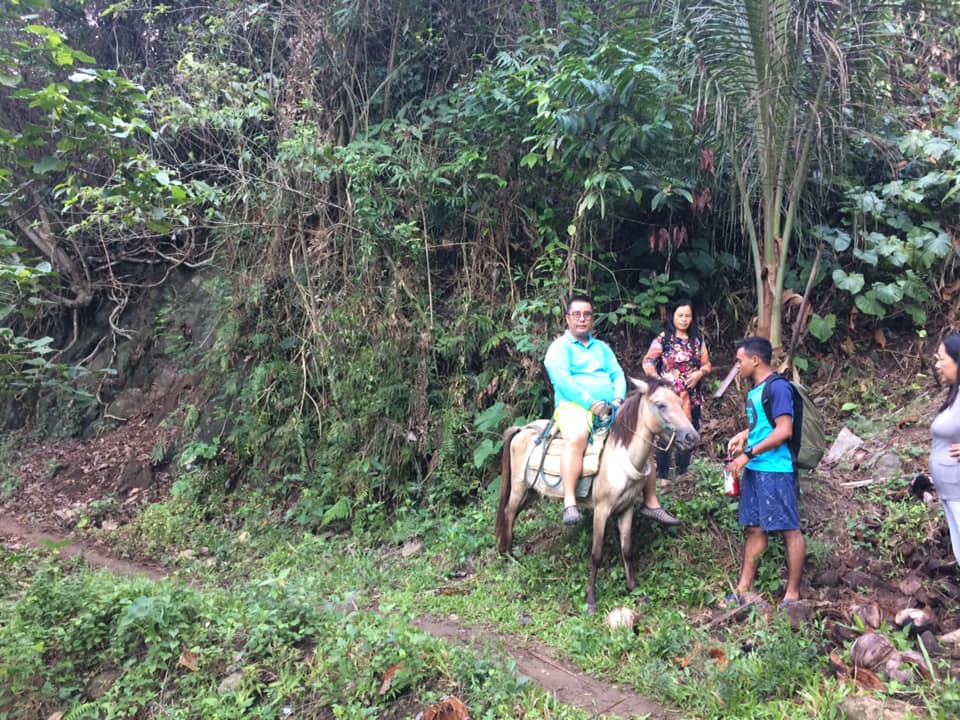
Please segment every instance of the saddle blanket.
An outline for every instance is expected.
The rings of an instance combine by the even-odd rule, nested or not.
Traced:
[[[554,428],[553,434],[537,443],[531,443],[525,464],[525,480],[528,486],[544,496],[563,498],[560,473],[560,459],[564,445],[564,441]],[[607,439],[607,432],[595,433],[585,452],[581,474],[576,486],[575,495],[579,498],[590,498],[593,479],[598,472],[601,455]],[[547,421],[540,421],[527,426],[542,433],[547,425]],[[649,471],[649,462],[645,471]]]

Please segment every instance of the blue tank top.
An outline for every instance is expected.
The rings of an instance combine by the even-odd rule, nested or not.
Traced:
[[[753,447],[769,436],[773,429],[762,406],[763,387],[773,378],[769,378],[749,391],[747,397],[746,410],[749,428],[747,446]],[[746,467],[755,471],[793,473],[794,467],[788,441],[779,446],[756,456],[748,462]],[[793,417],[793,394],[787,382],[774,382],[770,387],[770,408],[774,418],[788,414]]]

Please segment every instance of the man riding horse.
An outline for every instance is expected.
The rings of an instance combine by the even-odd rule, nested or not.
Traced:
[[[581,521],[575,494],[576,483],[581,474],[583,457],[597,418],[606,415],[620,407],[626,396],[626,378],[609,345],[591,334],[594,318],[592,301],[588,296],[578,295],[569,300],[566,310],[567,331],[552,343],[545,356],[545,366],[555,391],[555,407],[554,420],[565,442],[560,461],[560,471],[564,500],[563,524],[575,524]],[[640,513],[663,525],[678,525],[679,521],[662,508],[656,494],[656,478],[652,473],[645,485],[644,505]]]

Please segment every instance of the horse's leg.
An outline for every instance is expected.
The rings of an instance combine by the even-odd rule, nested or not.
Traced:
[[[510,497],[504,512],[504,523],[503,534],[501,538],[500,549],[501,553],[507,554],[512,553],[512,540],[514,525],[525,500],[527,495],[528,489],[522,477],[512,482]]]
[[[618,519],[618,524],[620,535],[622,557],[624,564],[626,576],[626,586],[628,592],[632,592],[636,585],[634,567],[634,561],[632,547],[632,534],[634,514],[632,507],[628,507],[621,514]]]
[[[608,504],[600,503],[594,507],[590,578],[587,593],[588,614],[596,613],[596,579],[602,559],[602,553],[605,528],[610,512]]]
[[[509,553],[512,543],[512,532],[516,514],[517,501],[514,497],[516,484],[514,475],[517,464],[514,456],[517,452],[512,443],[521,428],[511,427],[504,434],[504,445],[502,453],[501,472],[501,487],[496,516],[495,529],[495,535],[498,542],[498,548],[501,553]]]

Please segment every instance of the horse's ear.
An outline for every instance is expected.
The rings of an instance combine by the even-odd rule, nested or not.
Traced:
[[[646,380],[630,377],[629,379],[631,383],[635,386],[642,395],[646,395],[650,389],[650,384]]]

